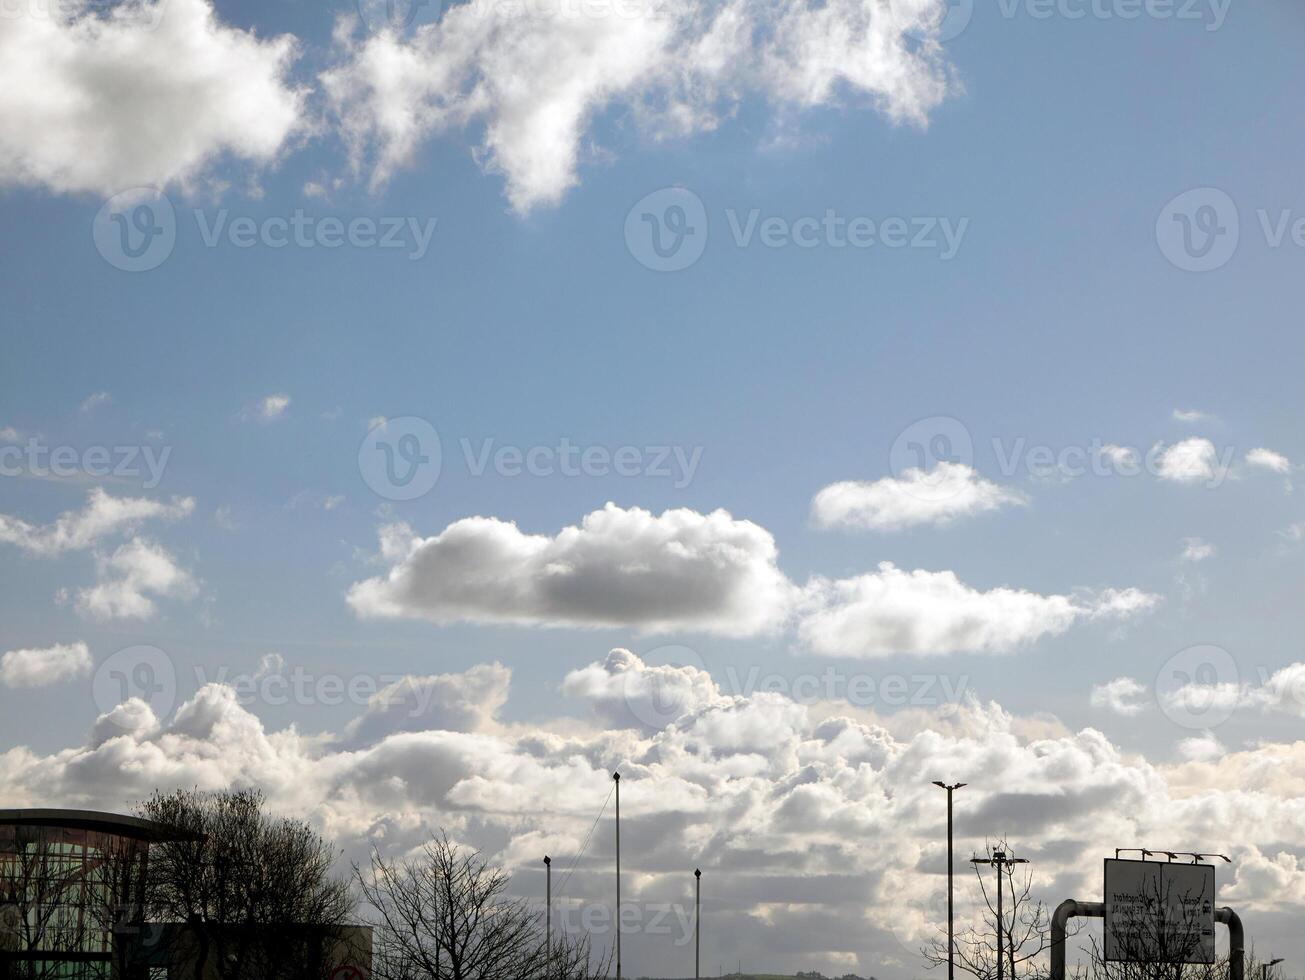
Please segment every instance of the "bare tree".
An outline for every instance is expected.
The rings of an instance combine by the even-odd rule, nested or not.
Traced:
[[[998,957],[1002,962],[1002,974],[1010,980],[1038,979],[1048,976],[1044,955],[1051,947],[1050,915],[1045,904],[1032,896],[1033,876],[1030,864],[1010,865],[998,865],[996,873],[1003,876],[1002,886],[1003,894],[1000,936],[998,930],[998,914],[995,885],[986,878],[992,873],[985,865],[975,865],[977,882],[986,910],[979,925],[962,930],[955,935],[955,968],[979,980],[995,980],[998,974]],[[930,968],[948,965],[948,945],[946,927],[940,925],[938,934],[920,951]],[[991,849],[1013,854],[1013,850],[1003,838]]]
[[[69,860],[58,843],[52,842],[40,828],[17,828],[0,849],[0,952],[7,954],[9,975],[16,980],[46,980],[56,975],[60,965],[53,961],[59,954],[80,952],[95,941],[86,931],[94,926],[82,922],[77,914],[84,901],[84,868],[82,862]]]
[[[355,878],[366,901],[377,911],[373,974],[380,980],[583,980],[606,975],[609,957],[592,958],[589,936],[546,935],[538,912],[523,899],[510,897],[508,873],[489,864],[479,853],[461,849],[442,832],[425,844],[419,857],[404,861],[388,861],[374,850],[367,868],[355,866]]]
[[[251,790],[213,792],[181,791],[156,795],[138,808],[140,815],[178,829],[183,834],[152,846],[147,904],[152,920],[182,923],[185,927],[166,939],[195,962],[197,977],[210,970],[223,980],[321,980],[330,969],[332,956],[342,942],[355,903],[348,881],[333,875],[336,852],[303,821],[266,815],[262,793]]]

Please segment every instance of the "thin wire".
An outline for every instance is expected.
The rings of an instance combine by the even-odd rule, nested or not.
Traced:
[[[564,879],[559,890],[559,896],[564,895],[566,886],[580,859],[583,855],[612,797],[615,787],[614,780],[613,785],[585,839]]]

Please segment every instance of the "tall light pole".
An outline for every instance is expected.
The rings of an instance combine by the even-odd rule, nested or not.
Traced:
[[[1011,980],[1015,980],[1015,961],[1012,929],[1008,940],[1004,922],[1003,893],[1003,877],[1007,868],[1017,864],[1028,863],[1026,859],[1008,857],[1004,851],[994,851],[991,856],[983,858],[972,858],[970,862],[976,865],[986,864],[995,867],[997,871],[997,980],[1003,980],[1007,947],[1009,945]]]
[[[702,873],[700,869],[695,869],[695,914],[694,921],[695,955],[695,980],[700,980],[700,889]]]
[[[1261,980],[1267,980],[1268,976],[1268,972],[1270,968],[1284,961],[1282,958],[1275,958],[1266,963],[1262,964],[1262,976]]]
[[[954,893],[953,846],[953,791],[967,785],[964,783],[948,784],[935,780],[933,784],[947,791],[947,837],[948,859],[948,980],[954,980]]]
[[[543,859],[546,870],[546,976],[551,976],[551,915],[552,911],[551,894],[551,858],[545,854]]]
[[[616,919],[615,923],[616,937],[616,980],[621,980],[622,974],[621,943],[621,906],[620,883],[620,844],[619,821],[620,815],[619,772],[614,772],[613,777],[615,784],[615,835],[616,857]]]

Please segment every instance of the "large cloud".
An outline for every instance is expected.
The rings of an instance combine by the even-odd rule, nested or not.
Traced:
[[[576,182],[582,147],[595,116],[614,109],[630,115],[653,137],[710,130],[749,93],[757,94],[784,110],[831,104],[843,98],[872,105],[891,120],[922,124],[949,91],[948,74],[936,40],[911,41],[906,32],[926,24],[935,0],[912,4],[882,0],[831,0],[816,6],[799,0],[475,0],[450,7],[438,23],[421,25],[404,38],[389,30],[357,41],[353,22],[343,21],[336,32],[344,60],[321,77],[357,166],[370,168],[373,183],[382,182],[412,159],[426,138],[473,124],[484,126],[480,156],[487,167],[506,176],[508,199],[520,211],[555,202]]]
[[[393,563],[387,575],[358,583],[349,590],[348,601],[358,615],[425,618],[437,622],[464,621],[574,627],[631,626],[645,631],[696,630],[735,636],[751,635],[778,627],[789,610],[794,589],[776,566],[777,551],[772,536],[763,528],[720,511],[705,515],[681,508],[658,515],[636,508],[626,510],[610,504],[554,536],[524,534],[515,524],[483,516],[459,520],[434,537],[421,539],[396,526],[382,531],[382,554]]]
[[[1011,653],[1047,635],[1059,635],[1082,619],[1127,616],[1153,607],[1158,598],[1135,589],[1107,591],[1094,596],[1047,595],[1003,586],[982,592],[961,581],[952,571],[906,571],[884,562],[877,572],[840,580],[815,579],[808,588],[806,606],[798,628],[803,644],[816,653],[832,656],[871,657],[901,653],[936,655],[964,652],[998,654]]]
[[[1025,494],[982,478],[974,469],[963,464],[941,462],[931,471],[909,468],[898,478],[886,477],[876,481],[845,481],[825,486],[812,500],[812,517],[817,526],[827,528],[840,526],[880,531],[893,531],[926,524],[946,525],[960,518],[1028,502]]]
[[[75,1],[23,3],[0,18],[0,184],[39,185],[56,191],[112,194],[132,188],[190,182],[204,176],[216,159],[226,155],[257,165],[274,159],[301,123],[303,96],[286,81],[297,43],[289,36],[268,39],[219,23],[209,0],[162,0],[106,5]]]
[[[590,839],[589,832],[611,788],[611,771],[621,770],[626,900],[640,913],[687,900],[690,869],[701,865],[712,918],[713,947],[722,954],[762,957],[785,973],[815,965],[897,976],[916,973],[912,951],[937,928],[946,859],[941,798],[930,779],[963,780],[957,851],[980,850],[994,834],[1009,833],[1018,854],[1032,858],[1044,901],[1099,894],[1100,859],[1123,841],[1205,841],[1216,827],[1237,827],[1219,888],[1241,907],[1299,916],[1305,897],[1299,886],[1305,834],[1305,744],[1261,745],[1214,760],[1164,766],[1124,752],[1099,731],[1030,727],[996,706],[971,699],[892,725],[814,710],[772,692],[732,698],[704,688],[697,668],[652,668],[630,654],[620,658],[619,672],[633,675],[684,672],[679,689],[696,691],[680,716],[660,729],[586,730],[544,717],[536,727],[504,726],[472,733],[441,728],[395,731],[366,746],[345,747],[337,737],[266,728],[229,687],[206,685],[167,719],[157,719],[143,702],[131,700],[100,720],[87,744],[44,755],[20,748],[1,754],[0,806],[70,805],[119,810],[157,788],[253,785],[265,788],[275,809],[309,818],[356,856],[372,844],[401,854],[438,825],[518,870],[517,887],[533,895],[542,853],[577,869],[558,901],[559,916],[578,901],[605,906],[610,894],[611,814]],[[635,933],[624,951],[633,972],[649,972],[667,953],[669,938]],[[978,901],[964,876],[957,894],[961,922]],[[603,701],[611,692],[599,682],[576,692]],[[1254,792],[1240,789],[1245,773],[1257,773]],[[788,924],[810,921],[813,927],[775,928],[775,914]],[[579,673],[610,674],[610,664],[595,664]]]

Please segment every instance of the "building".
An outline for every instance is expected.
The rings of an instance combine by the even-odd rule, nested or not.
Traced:
[[[209,980],[219,975],[212,960],[199,961],[196,950],[212,948],[215,927],[146,921],[145,900],[151,843],[187,839],[168,826],[135,817],[81,810],[25,809],[0,811],[0,980]],[[364,980],[370,974],[371,929],[356,926],[316,936],[318,942],[303,945],[319,949],[311,974],[338,980]],[[302,940],[312,927],[285,924],[271,942]],[[269,943],[264,930],[258,942]]]

